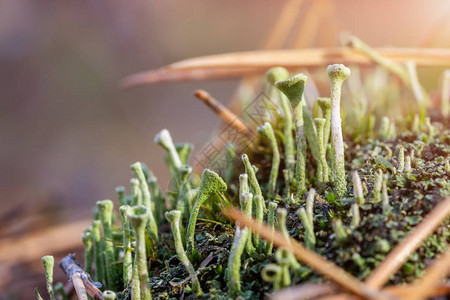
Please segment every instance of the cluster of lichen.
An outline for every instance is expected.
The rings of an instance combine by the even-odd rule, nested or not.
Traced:
[[[307,78],[303,73],[290,78],[284,68],[273,68],[266,74],[267,86],[277,94],[274,101],[282,107],[275,120],[258,126],[259,137],[253,147],[238,160],[233,147],[229,147],[225,180],[213,171],[205,169],[199,179],[188,164],[192,144],[174,144],[167,130],[160,131],[154,141],[167,151],[166,159],[172,178],[169,188],[163,192],[159,187],[156,177],[140,162],[130,165],[134,176],[130,181],[130,192],[126,193],[124,187],[117,187],[119,209],[114,213],[112,200],[97,202],[93,224],[82,234],[85,248],[85,271],[106,290],[113,290],[119,299],[177,299],[183,296],[223,299],[241,296],[246,299],[258,299],[275,290],[302,282],[323,280],[302,264],[285,248],[274,249],[272,244],[263,240],[247,228],[241,228],[222,215],[221,210],[228,205],[239,206],[243,212],[279,231],[287,237],[294,237],[311,249],[331,260],[362,280],[381,262],[389,251],[442,199],[450,194],[449,131],[442,123],[432,123],[419,107],[420,114],[393,119],[385,117],[378,120],[373,108],[367,107],[346,111],[343,121],[356,122],[357,128],[348,133],[341,129],[341,87],[351,70],[342,65],[331,65],[327,69],[331,84],[331,97],[317,99],[312,111],[306,103],[303,91]],[[421,275],[428,259],[443,251],[450,238],[447,221],[430,237],[390,281],[395,282],[408,282]]]

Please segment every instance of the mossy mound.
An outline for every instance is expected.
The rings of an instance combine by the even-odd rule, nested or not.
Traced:
[[[260,274],[269,264],[280,264],[275,255],[277,249],[270,250],[267,243],[258,244],[253,236],[243,241],[237,237],[237,225],[221,213],[223,208],[242,205],[242,195],[250,192],[257,196],[259,183],[266,208],[262,212],[254,203],[250,213],[258,218],[258,213],[262,213],[262,221],[270,223],[268,209],[270,202],[287,211],[285,223],[279,219],[275,224],[275,229],[286,230],[288,234],[311,249],[363,281],[397,244],[441,201],[450,195],[449,129],[448,120],[433,111],[431,119],[412,114],[396,119],[382,118],[380,124],[375,124],[375,115],[369,114],[367,118],[347,110],[344,120],[344,150],[346,190],[342,197],[337,196],[336,181],[331,170],[328,181],[318,172],[320,162],[309,147],[317,129],[309,122],[309,129],[305,126],[308,148],[304,172],[305,191],[298,190],[298,177],[286,169],[290,166],[285,160],[286,134],[294,136],[297,130],[284,131],[287,121],[284,114],[275,107],[283,96],[279,94],[270,109],[276,117],[270,120],[276,141],[268,141],[267,135],[255,135],[243,149],[230,148],[222,149],[227,163],[215,171],[224,175],[227,191],[222,181],[214,183],[218,176],[213,171],[205,171],[201,180],[187,165],[192,144],[174,144],[167,130],[158,135],[156,140],[167,152],[166,159],[173,178],[167,191],[161,191],[154,175],[142,164],[133,164],[132,168],[138,180],[133,179],[131,192],[127,194],[123,188],[118,188],[119,206],[144,204],[153,218],[147,226],[144,252],[138,252],[136,240],[137,233],[132,230],[124,214],[108,236],[103,233],[100,242],[89,227],[86,232],[92,235],[94,247],[86,247],[86,271],[106,289],[119,285],[121,289],[115,291],[119,299],[141,299],[135,283],[140,280],[140,288],[150,288],[153,299],[228,299],[239,295],[246,299],[262,299],[278,288],[306,282],[320,282],[324,279],[306,266],[296,263],[287,268],[287,275],[282,282],[265,282]],[[391,284],[410,282],[421,276],[430,261],[445,250],[450,239],[448,217],[390,280]],[[187,260],[177,256],[171,227],[164,217],[164,213],[173,209],[181,210],[181,229],[182,250],[187,252]],[[107,247],[111,256],[110,236],[115,240],[114,265],[103,261],[104,267],[93,266],[91,261],[102,261]],[[237,275],[230,275],[230,251],[238,249],[238,243],[242,243]],[[142,268],[137,276],[137,254],[146,256],[149,285],[143,281]],[[332,143],[324,142],[328,154],[322,163],[335,170]],[[303,116],[305,123],[318,117],[330,118],[316,109],[309,112],[305,104]],[[361,181],[359,200],[354,193],[353,172],[357,172]],[[308,227],[308,222],[298,216],[302,207],[309,214],[312,225]],[[188,228],[195,228],[194,247],[190,250]],[[252,165],[245,168],[238,154],[246,153]],[[358,124],[355,130],[345,133],[346,121]],[[133,273],[125,274],[124,261],[133,264]],[[279,148],[280,161],[274,160],[274,144]],[[114,271],[121,282],[111,282],[110,273]],[[275,193],[268,182],[276,175]],[[246,172],[248,179],[243,186],[240,174]],[[195,278],[200,284],[202,292],[191,284]],[[188,272],[187,264],[192,264],[197,273]],[[311,196],[312,211],[308,209],[307,196]],[[200,206],[198,218],[191,213]],[[281,168],[271,168],[278,161]],[[316,143],[321,146],[322,141],[316,137]],[[255,171],[257,182],[251,177]],[[95,219],[101,219],[97,212]]]

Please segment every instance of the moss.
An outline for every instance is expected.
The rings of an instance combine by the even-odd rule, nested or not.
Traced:
[[[129,299],[132,293],[156,299],[178,299],[183,296],[192,299],[196,296],[202,299],[222,299],[239,296],[245,299],[261,299],[281,287],[306,282],[323,282],[322,278],[279,249],[273,250],[271,244],[261,240],[246,228],[238,228],[220,210],[229,205],[238,206],[241,198],[246,213],[274,228],[278,225],[284,235],[292,237],[343,268],[363,281],[386,256],[441,200],[450,195],[449,172],[450,132],[442,115],[430,113],[430,120],[414,125],[414,114],[394,119],[386,115],[389,124],[377,115],[378,125],[372,112],[364,111],[367,118],[365,127],[358,131],[342,132],[340,145],[330,148],[330,143],[336,143],[339,137],[333,129],[333,116],[340,107],[340,85],[348,73],[344,66],[337,65],[329,69],[330,78],[341,82],[334,83],[331,99],[317,100],[323,111],[322,119],[316,119],[318,148],[320,160],[315,159],[312,148],[307,151],[305,137],[300,138],[297,132],[297,174],[295,178],[288,173],[292,169],[291,152],[280,151],[286,146],[282,136],[294,130],[303,130],[302,95],[306,77],[302,75],[274,84],[290,98],[296,120],[294,128],[285,130],[284,114],[277,117],[270,125],[273,129],[267,134],[270,144],[264,139],[255,139],[253,147],[248,149],[239,162],[233,158],[241,153],[237,147],[228,146],[227,162],[234,164],[218,171],[226,171],[226,182],[213,170],[205,169],[199,184],[186,165],[191,147],[181,147],[185,153],[179,157],[167,131],[156,139],[169,153],[169,167],[181,184],[171,185],[165,196],[155,185],[152,189],[148,184],[157,180],[141,163],[133,164],[132,168],[137,178],[133,182],[130,196],[121,188],[118,196],[123,226],[114,227],[103,209],[113,210],[109,202],[100,204],[98,213],[104,224],[104,234],[106,239],[116,232],[123,235],[124,248],[112,253],[108,243],[101,243],[100,222],[95,220],[90,231],[94,252],[96,279],[108,281],[108,268],[111,264],[123,270],[124,280],[115,290],[118,299]],[[390,283],[412,282],[422,274],[429,261],[445,250],[450,238],[448,217],[441,225],[420,247],[391,279]],[[185,213],[176,212],[177,222],[172,221],[173,213],[166,213],[172,224],[172,232],[162,214],[168,210],[163,204],[170,203],[174,198]],[[324,173],[327,165],[335,171],[328,183]],[[134,263],[134,281],[130,284],[130,258]],[[344,123],[350,119],[354,111],[345,111]],[[274,168],[274,163],[285,164],[285,171]],[[138,208],[126,207],[126,203],[134,205],[145,204]],[[130,233],[128,221],[134,227],[135,235]],[[328,131],[332,131],[332,142],[328,142]],[[280,159],[274,162],[275,147]],[[106,258],[100,255],[104,251],[109,254]],[[377,135],[381,124],[383,134]],[[328,148],[328,162],[324,155]],[[148,223],[154,212],[154,220]],[[244,169],[247,174],[237,172]]]

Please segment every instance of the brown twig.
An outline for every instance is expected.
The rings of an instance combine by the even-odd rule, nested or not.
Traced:
[[[75,257],[75,254],[69,254],[60,261],[59,265],[63,270],[67,276],[72,282],[79,299],[88,300],[87,293],[95,299],[103,299],[102,293],[92,282],[89,275],[81,268]]]
[[[275,247],[286,247],[301,261],[319,273],[327,277],[347,291],[366,299],[371,299],[375,298],[379,299],[383,299],[387,298],[377,291],[370,288],[345,271],[316,253],[307,249],[292,238],[286,239],[283,235],[276,231],[274,233],[267,225],[255,221],[236,209],[230,208],[224,210],[224,214],[231,218],[242,226],[246,226],[266,240],[273,242]]]
[[[403,264],[406,260],[420,245],[439,225],[450,213],[450,197],[449,197],[442,201],[424,218],[420,224],[416,226],[408,236],[390,252],[380,265],[373,271],[365,281],[367,285],[373,288],[381,288],[389,279]]]
[[[75,289],[79,300],[88,300],[87,292],[82,279],[81,278],[79,273],[73,273],[71,277],[71,279],[73,283]]]
[[[215,112],[217,116],[221,118],[225,123],[234,128],[240,133],[247,134],[251,133],[250,129],[240,120],[238,116],[233,113],[232,111],[227,108],[214,98],[207,92],[199,89],[194,92],[195,97],[200,100],[214,112]]]

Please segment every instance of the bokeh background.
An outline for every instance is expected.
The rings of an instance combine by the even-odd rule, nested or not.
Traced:
[[[36,284],[44,294],[44,277],[39,257],[44,254],[64,255],[58,244],[69,245],[74,251],[80,247],[83,220],[87,220],[96,201],[109,198],[115,200],[115,186],[127,184],[131,175],[129,165],[138,160],[144,161],[156,174],[162,187],[167,186],[168,171],[163,162],[163,151],[153,143],[153,136],[163,128],[169,128],[175,142],[193,142],[198,150],[212,138],[221,121],[191,95],[194,89],[205,88],[224,104],[228,103],[240,80],[228,80],[162,84],[124,91],[117,86],[120,79],[135,72],[159,67],[185,58],[211,54],[259,49],[288,1],[270,1],[244,0],[232,4],[228,1],[161,1],[139,0],[54,1],[0,0],[0,299],[31,299]],[[296,42],[296,36],[291,37],[290,47],[330,47],[338,45],[338,32],[349,31],[374,46],[427,47],[450,47],[450,2],[443,0],[360,1],[344,0],[303,0],[298,11],[298,20],[295,25],[303,38]],[[34,239],[61,225],[75,224],[71,231],[60,232],[60,239],[45,241]],[[55,270],[56,279],[66,282],[61,270]],[[56,253],[41,253],[40,249],[51,251],[53,246]]]

